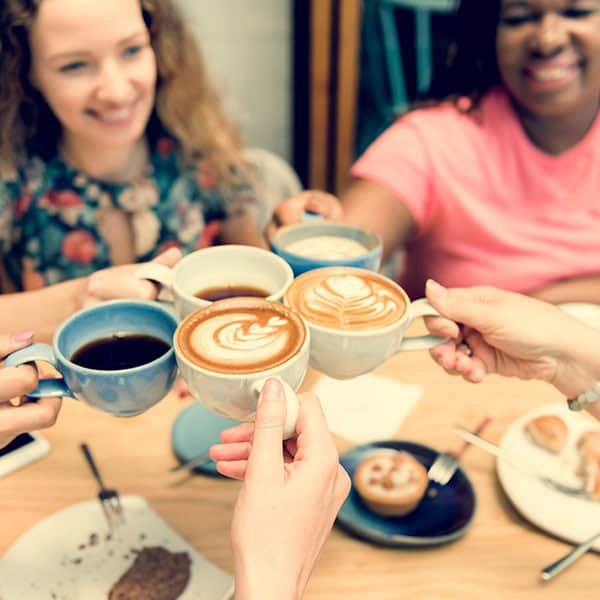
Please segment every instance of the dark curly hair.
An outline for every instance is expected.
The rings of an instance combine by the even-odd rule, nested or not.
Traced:
[[[468,97],[471,101],[471,107],[477,106],[478,102],[492,87],[501,83],[496,56],[496,34],[500,16],[501,0],[462,0],[454,18],[454,27],[445,60],[440,64],[434,65],[434,75],[427,99],[431,101],[453,100],[456,104],[460,98]]]
[[[200,154],[209,161],[227,178],[231,173],[231,164],[245,169],[240,155],[241,141],[239,132],[224,115],[219,98],[210,81],[198,47],[171,0],[140,0],[143,18],[150,33],[151,43],[156,56],[158,73],[156,104],[148,123],[146,132],[150,140],[165,132],[175,138],[181,148],[183,161],[192,161]],[[29,32],[42,0],[2,0],[0,11],[0,173],[15,172],[23,153],[36,153],[46,158],[55,155],[62,131],[62,127],[40,93],[29,83],[30,57]]]

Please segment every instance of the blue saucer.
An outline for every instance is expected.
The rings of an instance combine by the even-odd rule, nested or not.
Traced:
[[[240,423],[211,412],[206,409],[200,404],[195,402],[183,410],[177,417],[172,428],[171,439],[173,450],[180,461],[185,462],[207,452],[212,445],[220,442],[220,434],[223,430],[236,425]],[[218,475],[214,461],[209,461],[193,469],[193,471],[211,475]]]
[[[472,484],[462,469],[458,468],[448,484],[441,486],[431,481],[423,499],[415,511],[403,517],[382,517],[369,511],[353,486],[337,517],[337,522],[340,526],[359,537],[378,544],[389,546],[432,546],[446,543],[456,540],[464,535],[472,522],[476,506],[476,497]],[[429,447],[410,442],[390,440],[359,446],[340,456],[340,462],[351,477],[359,463],[375,450],[382,448],[406,451],[410,453],[428,469],[439,453]]]

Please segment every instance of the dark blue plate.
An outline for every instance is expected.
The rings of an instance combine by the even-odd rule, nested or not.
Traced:
[[[476,497],[472,484],[462,469],[458,468],[449,483],[443,486],[430,481],[425,496],[414,512],[402,517],[382,517],[371,512],[365,505],[353,486],[337,517],[338,525],[358,536],[374,543],[389,546],[432,546],[446,543],[456,540],[465,534],[471,523],[476,509]],[[431,448],[412,442],[389,440],[359,446],[340,456],[340,462],[352,478],[357,465],[370,454],[379,449],[383,448],[409,452],[428,469],[439,453]]]
[[[220,434],[223,430],[236,425],[240,423],[211,412],[206,409],[200,404],[196,402],[186,408],[177,416],[171,432],[171,439],[174,452],[181,462],[186,462],[207,452],[213,444],[220,443]],[[196,472],[212,475],[221,475],[217,472],[215,462],[211,460],[193,469]]]

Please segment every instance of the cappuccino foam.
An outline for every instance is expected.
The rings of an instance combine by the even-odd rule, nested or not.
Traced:
[[[281,305],[267,300],[256,300],[248,298],[238,298],[214,302],[208,307],[195,312],[188,316],[181,326],[177,334],[177,343],[186,358],[201,368],[222,373],[251,373],[263,371],[278,366],[294,356],[303,345],[306,335],[304,325],[299,317]]]
[[[309,258],[314,258],[330,260],[355,258],[364,254],[369,250],[365,246],[354,240],[349,238],[337,236],[313,236],[286,245],[285,249],[290,252]]]
[[[366,330],[383,328],[394,323],[404,316],[407,306],[404,296],[394,283],[382,276],[365,270],[346,267],[331,267],[309,271],[295,279],[285,296],[288,306],[299,313],[310,323],[330,328],[346,330]]]

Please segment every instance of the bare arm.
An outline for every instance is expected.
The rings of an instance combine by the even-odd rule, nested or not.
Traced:
[[[412,215],[400,198],[388,188],[383,185],[366,180],[356,179],[342,195],[340,200],[328,193],[316,190],[308,190],[279,203],[275,209],[271,223],[267,227],[267,236],[272,236],[278,227],[300,222],[305,211],[309,211],[321,214],[324,218],[347,223],[376,232],[383,238],[384,258],[398,248],[402,248],[412,234],[415,224]]]
[[[135,298],[153,300],[157,293],[156,286],[150,282],[132,277],[140,267],[140,263],[113,267],[98,271],[88,277],[71,280],[33,291],[0,295],[0,332],[33,331],[37,341],[49,341],[57,327],[68,317],[79,309],[108,299],[125,298]],[[152,261],[172,267],[182,258],[180,250],[173,248],[158,256]]]
[[[371,181],[356,179],[340,198],[343,206],[344,221],[376,232],[382,237],[384,249],[384,257],[389,255],[393,251],[404,246],[414,231],[415,223],[411,213],[401,199],[388,188],[383,185]]]
[[[581,302],[600,303],[600,274],[566,279],[552,283],[529,294],[533,297],[543,301],[555,304],[570,302]]]
[[[74,312],[80,308],[88,282],[88,277],[69,281],[34,291],[0,295],[0,331],[6,332],[11,331],[33,331],[37,341],[49,341],[58,325]]]
[[[222,223],[219,238],[220,242],[226,244],[240,244],[254,246],[267,249],[268,245],[262,233],[259,228],[257,219],[254,211],[244,211],[230,216]]]

